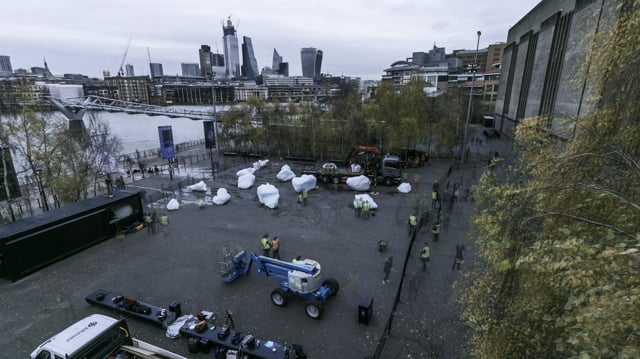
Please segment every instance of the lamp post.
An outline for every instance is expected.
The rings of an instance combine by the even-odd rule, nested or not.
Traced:
[[[477,61],[479,48],[479,44],[481,33],[481,31],[477,31],[477,45],[474,59],[474,63],[472,65],[472,79],[471,86],[469,92],[469,97],[467,113],[466,122],[464,133],[463,144],[461,150],[460,157],[460,161],[464,163],[464,157],[466,148],[468,132],[470,121],[472,109],[472,101],[473,91],[475,83],[475,75],[478,66]]]
[[[213,72],[211,75],[212,103],[213,108],[212,113],[213,121],[214,137],[215,146],[219,146],[217,136],[217,118],[216,105],[215,82],[215,76]],[[213,145],[209,148],[211,164],[212,177],[215,177],[215,170],[213,156]]]

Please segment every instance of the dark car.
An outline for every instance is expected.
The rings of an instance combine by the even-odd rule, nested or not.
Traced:
[[[487,129],[486,129],[483,131],[486,138],[500,138],[500,132],[495,129],[491,128]]]

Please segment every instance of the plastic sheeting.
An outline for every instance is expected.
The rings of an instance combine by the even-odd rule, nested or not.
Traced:
[[[197,183],[186,187],[186,188],[188,191],[197,192],[205,192],[209,189],[208,188],[204,181],[201,181]]]

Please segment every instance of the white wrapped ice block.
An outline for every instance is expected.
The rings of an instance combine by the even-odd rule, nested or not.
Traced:
[[[261,203],[270,208],[273,209],[278,207],[279,197],[279,190],[274,186],[268,183],[258,186],[257,191],[257,195],[259,199],[260,203]]]
[[[222,205],[227,203],[231,197],[228,192],[225,188],[219,188],[217,192],[216,196],[213,197],[213,203],[217,205]]]
[[[285,164],[286,165],[283,165],[280,171],[277,175],[277,179],[284,182],[292,180],[295,176],[295,173],[291,170],[289,166]]]
[[[179,208],[179,202],[174,198],[175,199],[171,199],[167,204],[166,208],[171,211],[172,210],[178,210]]]
[[[201,181],[197,183],[186,187],[188,191],[197,192],[205,192],[208,190],[207,186],[204,181]]]
[[[347,179],[346,183],[351,189],[359,191],[368,191],[370,187],[371,182],[369,178],[363,175],[355,177],[351,177]]]
[[[412,184],[404,182],[406,183],[401,183],[397,188],[398,192],[405,193],[407,193],[411,192],[412,188],[411,189],[411,185]]]
[[[362,202],[366,201],[369,203],[370,207],[370,209],[377,209],[378,207],[377,203],[375,202],[369,194],[356,194],[354,198],[359,198]]]
[[[247,174],[240,176],[238,179],[238,188],[241,189],[247,189],[251,187],[252,187],[255,182],[255,175],[251,174]]]
[[[315,188],[317,183],[316,177],[312,175],[307,175],[305,174],[299,177],[294,177],[291,181],[293,188],[295,192],[300,192],[305,189],[308,191]]]
[[[239,177],[240,177],[247,174],[254,174],[256,170],[255,168],[247,168],[237,171],[236,176]]]

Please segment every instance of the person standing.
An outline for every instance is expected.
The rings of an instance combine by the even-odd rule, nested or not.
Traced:
[[[297,196],[298,210],[300,206],[302,206],[303,199],[303,195],[301,191],[300,194],[299,192]]]
[[[393,260],[393,256],[388,256],[384,263],[383,273],[384,271],[384,277],[382,281],[383,284],[388,283],[391,281],[388,279],[391,272],[392,265]]]
[[[157,217],[156,211],[154,210],[151,216],[151,230],[154,235],[156,232],[156,223],[158,222]]]
[[[409,217],[408,222],[407,220],[409,230],[408,235],[411,237],[413,233],[415,233],[416,228],[417,224],[417,218],[414,212]]]
[[[268,234],[266,232],[261,239],[260,241],[262,249],[263,249],[263,255],[267,257],[269,257],[270,252],[271,248]]]
[[[308,205],[307,204],[308,193],[307,189],[303,189],[302,194],[303,207],[304,206]]]
[[[362,203],[362,202],[359,197],[355,197],[353,205],[354,205],[355,216],[357,217],[361,217]]]
[[[465,247],[464,245],[459,243],[456,247],[456,252],[452,268],[452,270],[456,270],[460,271],[461,265],[464,261],[463,256],[463,252],[465,251]]]
[[[277,236],[276,236],[271,240],[270,244],[272,253],[272,257],[276,259],[280,259],[279,252],[279,240]]]
[[[433,239],[434,241],[438,241],[439,237],[440,229],[440,223],[438,220],[435,225],[434,225],[432,229]]]
[[[108,173],[107,173],[105,181],[107,191],[107,195],[110,197],[114,196],[113,195],[113,181],[111,175]]]
[[[370,206],[367,200],[365,200],[362,205],[362,216],[364,219],[368,219],[369,218],[369,214]]]
[[[430,262],[430,249],[427,242],[424,242],[424,246],[421,251],[421,257],[420,257],[422,264],[422,271],[426,271],[426,264],[429,260]]]

